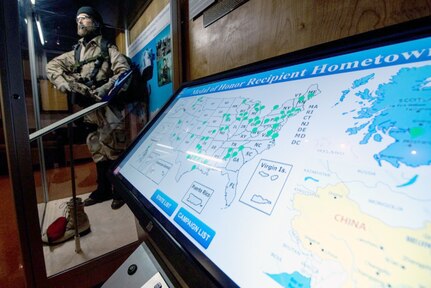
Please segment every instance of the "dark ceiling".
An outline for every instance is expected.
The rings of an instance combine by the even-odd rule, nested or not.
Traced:
[[[42,49],[51,54],[59,54],[65,51],[70,51],[78,39],[76,32],[76,11],[82,6],[93,6],[102,15],[105,26],[103,32],[106,37],[112,40],[120,29],[121,32],[125,28],[123,15],[131,15],[126,11],[136,11],[141,4],[149,1],[129,0],[111,0],[107,1],[99,0],[88,1],[82,0],[36,0],[35,6],[30,5],[21,6],[21,16],[26,12],[30,15],[36,15],[39,17],[45,40],[43,47],[40,42],[36,26],[34,24],[34,38],[36,50]],[[24,21],[23,24],[23,32],[22,39],[26,43],[27,37]],[[31,0],[21,0],[23,4]]]

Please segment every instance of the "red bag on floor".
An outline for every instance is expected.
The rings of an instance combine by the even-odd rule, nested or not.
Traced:
[[[49,226],[46,233],[49,241],[54,241],[60,238],[64,235],[66,229],[67,221],[66,217],[63,216],[58,218],[51,224]]]

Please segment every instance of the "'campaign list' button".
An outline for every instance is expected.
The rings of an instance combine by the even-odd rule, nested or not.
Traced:
[[[208,226],[189,212],[185,208],[181,208],[175,216],[174,221],[178,224],[191,236],[202,246],[206,249],[208,248],[216,233]]]

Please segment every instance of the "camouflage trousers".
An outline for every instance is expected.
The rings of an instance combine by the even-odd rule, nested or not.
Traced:
[[[113,108],[107,106],[85,116],[84,121],[92,124],[96,124],[98,128],[96,131],[90,133],[87,137],[86,142],[94,162],[96,163],[100,161],[111,160],[116,160],[126,148],[131,140],[125,124],[124,118],[124,111],[118,111]]]

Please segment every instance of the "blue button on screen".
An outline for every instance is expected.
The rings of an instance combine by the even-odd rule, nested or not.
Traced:
[[[159,190],[157,189],[155,193],[152,195],[151,200],[158,206],[167,214],[171,216],[177,207],[178,205],[175,201],[165,194]]]
[[[204,248],[208,248],[216,233],[208,226],[185,209],[181,208],[175,216],[174,221],[178,224]]]

